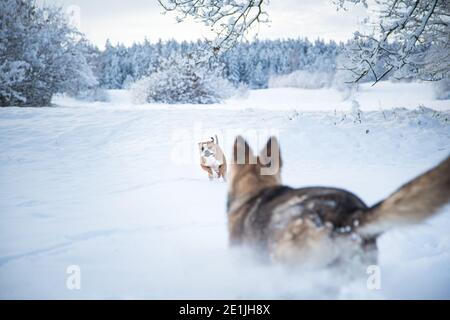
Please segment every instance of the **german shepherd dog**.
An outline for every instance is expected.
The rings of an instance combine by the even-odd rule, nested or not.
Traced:
[[[354,194],[344,190],[326,187],[313,187],[294,189],[281,184],[280,170],[282,162],[277,138],[271,137],[257,158],[246,141],[240,135],[235,142],[231,167],[227,208],[229,236],[232,245],[246,245],[257,249],[266,258],[289,265],[319,267],[338,265],[355,258],[371,264],[376,263],[376,238],[392,227],[417,223],[431,216],[450,201],[450,156],[436,167],[408,183],[386,199],[372,207],[368,207],[363,201]],[[272,174],[261,174],[270,167],[278,169]]]

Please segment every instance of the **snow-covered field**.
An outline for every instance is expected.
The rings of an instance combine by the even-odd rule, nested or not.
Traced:
[[[202,107],[198,106],[130,105],[127,92],[111,92],[112,101],[108,103],[86,103],[64,98],[55,99],[55,108],[2,108],[0,114],[0,298],[89,298],[144,298],[273,298],[278,299],[323,298],[450,298],[450,205],[443,209],[441,214],[420,225],[387,233],[378,240],[382,290],[368,290],[366,269],[301,272],[273,265],[262,265],[252,260],[245,251],[230,249],[227,242],[225,201],[227,190],[226,183],[209,181],[197,165],[196,142],[217,132],[228,157],[235,134],[242,133],[249,138],[255,150],[271,132],[279,136],[285,164],[283,171],[284,182],[292,186],[327,185],[345,188],[355,192],[370,205],[384,198],[403,183],[437,163],[450,154],[450,101],[434,101],[428,84],[383,84],[374,88],[364,87],[355,97],[356,102],[342,101],[338,92],[331,90],[272,89],[249,92],[249,98],[234,98],[220,105]],[[81,267],[81,290],[70,291],[66,286],[67,269],[71,264]],[[355,107],[358,103],[362,111],[359,115]]]

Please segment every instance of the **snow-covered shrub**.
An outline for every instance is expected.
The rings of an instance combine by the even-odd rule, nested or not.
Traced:
[[[107,91],[99,87],[99,82],[94,74],[99,72],[98,67],[98,59],[100,51],[86,39],[82,38],[76,43],[76,47],[74,50],[76,53],[75,57],[79,60],[74,65],[78,67],[78,70],[73,70],[73,73],[77,75],[72,82],[68,82],[67,88],[64,92],[70,96],[77,99],[90,102],[100,101],[101,102],[107,102],[109,99]]]
[[[345,65],[348,61],[348,57],[342,54],[336,58],[337,68],[333,80],[332,87],[337,90],[341,92],[343,100],[347,100],[352,97],[353,93],[358,89],[358,84],[353,82],[353,75],[351,71],[345,68]]]
[[[446,78],[440,81],[434,83],[433,86],[434,92],[436,99],[441,100],[443,100],[450,99],[450,78]]]
[[[0,106],[5,106],[12,102],[19,103],[26,102],[26,98],[24,94],[19,90],[15,89],[21,86],[20,85],[26,78],[30,68],[30,65],[24,61],[7,61],[1,61],[0,68]]]
[[[78,51],[78,48],[74,48],[74,50],[70,64],[66,66],[66,72],[69,77],[59,84],[58,88],[58,92],[64,92],[73,97],[77,98],[86,97],[86,98],[90,95],[91,99],[95,98],[98,85],[98,83],[92,72],[92,71],[85,58],[81,51]]]
[[[248,85],[247,85],[244,83],[240,83],[238,87],[235,91],[235,93],[233,97],[236,99],[246,99],[249,97],[250,93]]]
[[[303,70],[299,70],[289,74],[285,75],[273,76],[269,79],[269,88],[274,88],[289,87],[307,89],[317,89],[328,88],[331,86],[333,79],[333,74],[324,72],[311,72]]]
[[[72,96],[77,99],[89,102],[109,102],[110,100],[108,93],[106,90],[96,87],[94,88],[81,91]]]
[[[354,93],[354,92],[358,90],[358,84],[356,83],[351,82],[350,73],[348,70],[338,69],[333,80],[332,87],[340,92],[343,100],[347,100],[351,98]]]
[[[155,81],[150,77],[145,77],[140,80],[136,81],[135,83],[131,85],[130,89],[132,101],[135,104],[144,104],[148,102],[149,100],[150,95],[153,94],[152,89],[155,85],[152,85],[152,81]]]
[[[205,104],[217,103],[233,94],[234,89],[230,82],[221,77],[214,71],[207,67],[205,63],[197,63],[189,56],[184,57],[178,55],[161,62],[159,70],[133,84],[131,87],[132,98],[134,103],[149,103],[158,102],[171,104],[182,103]]]
[[[127,75],[127,76],[124,81],[122,85],[122,88],[128,90],[129,90],[135,81],[131,75]]]
[[[82,37],[74,28],[69,25],[61,9],[38,6],[34,0],[1,0],[0,5],[0,106],[40,106],[49,104],[53,94],[60,92],[67,92],[73,94],[81,90],[85,90],[96,86],[97,82],[80,49],[77,45]]]

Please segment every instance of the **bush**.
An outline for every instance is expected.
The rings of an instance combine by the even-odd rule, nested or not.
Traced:
[[[70,95],[73,97],[80,100],[90,102],[109,102],[110,100],[108,93],[106,90],[99,88],[95,88],[89,89],[77,92],[75,95]]]
[[[179,103],[208,104],[217,103],[233,94],[234,89],[230,82],[218,75],[217,72],[210,70],[205,63],[196,63],[191,56],[176,56],[161,62],[159,70],[144,78],[138,81],[131,86],[131,91],[133,102],[138,104],[159,102],[162,103],[175,104]]]
[[[434,83],[433,88],[434,90],[435,98],[439,100],[443,100],[450,99],[450,78],[446,78],[444,79]]]
[[[240,83],[235,92],[233,96],[236,99],[248,99],[250,95],[249,86],[244,83]]]
[[[333,79],[333,74],[324,72],[312,72],[301,70],[299,70],[287,75],[274,76],[269,79],[269,88],[274,88],[287,87],[307,89],[317,89],[328,88],[331,86]]]

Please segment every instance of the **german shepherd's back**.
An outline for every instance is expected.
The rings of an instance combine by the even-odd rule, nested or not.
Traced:
[[[230,240],[232,244],[250,245],[274,260],[290,264],[312,266],[325,266],[344,262],[348,259],[361,258],[369,263],[374,263],[376,258],[376,238],[388,229],[401,225],[419,222],[435,213],[441,207],[450,201],[450,157],[438,166],[407,184],[385,200],[370,208],[357,196],[342,189],[319,187],[296,189],[281,185],[280,169],[282,162],[277,138],[271,138],[259,156],[255,157],[251,149],[242,137],[237,137],[234,148],[228,202],[228,220]],[[272,174],[260,174],[269,167],[277,168]]]

